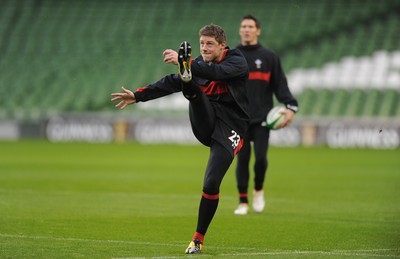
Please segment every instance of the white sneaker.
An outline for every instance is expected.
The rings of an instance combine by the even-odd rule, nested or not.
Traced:
[[[253,203],[252,203],[254,211],[257,212],[262,212],[264,209],[265,205],[264,196],[264,192],[263,190],[257,191],[254,190],[254,192]]]
[[[247,215],[249,210],[249,207],[247,203],[240,203],[238,207],[234,212],[235,215]]]

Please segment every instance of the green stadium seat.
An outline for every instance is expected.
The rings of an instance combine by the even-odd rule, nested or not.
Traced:
[[[379,106],[381,103],[381,91],[380,91],[376,89],[371,89],[369,90],[364,92],[365,94],[364,103],[364,107],[361,112],[362,112],[361,115],[365,117],[373,117],[378,115]]]
[[[350,95],[348,90],[342,89],[334,89],[333,92],[333,96],[329,103],[326,105],[329,105],[329,115],[333,116],[334,117],[340,117],[345,115],[345,112],[349,103],[348,100]]]
[[[347,109],[345,111],[345,115],[351,117],[359,117],[362,113],[363,107],[364,109],[365,99],[365,95],[364,91],[358,89],[351,91],[351,95],[350,93]]]
[[[165,48],[175,48],[183,40],[189,40],[198,55],[198,29],[207,23],[216,23],[224,27],[227,33],[229,46],[234,47],[239,41],[238,29],[240,18],[249,12],[261,18],[263,31],[260,40],[264,45],[271,47],[281,56],[286,73],[295,68],[318,68],[329,62],[335,62],[346,56],[360,56],[370,55],[379,49],[395,51],[400,46],[398,9],[400,5],[398,0],[387,0],[378,2],[373,0],[357,1],[340,0],[302,1],[298,2],[282,1],[256,1],[245,3],[240,0],[231,0],[228,7],[224,1],[205,0],[196,2],[175,0],[165,1],[128,0],[102,1],[67,0],[19,1],[3,1],[0,10],[0,55],[0,105],[1,113],[21,119],[26,116],[32,119],[47,113],[109,110],[112,105],[109,101],[110,93],[119,89],[122,84],[135,89],[153,81],[168,73],[176,73],[176,67],[163,64],[161,54]],[[369,93],[353,91],[309,89],[300,94],[302,106],[300,114],[316,116],[359,116],[363,114],[361,107],[365,98],[372,98]],[[398,96],[383,91],[382,100],[375,109],[367,108],[365,112],[369,117],[384,114],[398,116],[396,102]],[[13,106],[25,92],[31,93],[18,108]],[[179,6],[189,11],[181,13],[177,22],[175,9]],[[48,96],[61,93],[64,97],[60,102]],[[323,105],[320,100],[332,98],[338,102]],[[342,98],[348,98],[348,106],[338,105],[344,103]]]
[[[381,105],[379,106],[379,110],[378,115],[381,117],[393,117],[397,115],[395,114],[397,106],[399,106],[400,100],[400,92],[393,89],[389,89],[389,90],[384,91],[382,98]],[[397,116],[399,115],[398,113]]]
[[[329,113],[330,106],[332,103],[333,94],[332,90],[328,89],[320,89],[318,92],[318,101],[314,103],[313,111],[313,115],[318,116],[327,116],[331,115]]]
[[[315,90],[310,88],[306,88],[299,97],[299,103],[301,108],[299,112],[299,114],[304,116],[308,116],[312,115],[313,109],[313,107],[315,103],[316,97],[317,95]]]

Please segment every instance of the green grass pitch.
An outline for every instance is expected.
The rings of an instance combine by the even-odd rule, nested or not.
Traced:
[[[208,156],[208,149],[201,146],[145,145],[134,143],[120,144],[50,143],[43,141],[0,142],[0,258],[172,258],[189,257],[183,253],[195,230],[204,170]],[[218,210],[206,236],[202,257],[234,258],[400,258],[400,150],[376,150],[312,148],[280,148],[272,147],[269,154],[270,164],[266,181],[266,211],[261,214],[252,213],[246,216],[235,216],[233,211],[237,205],[237,199],[233,164],[228,172],[221,187],[221,197]]]

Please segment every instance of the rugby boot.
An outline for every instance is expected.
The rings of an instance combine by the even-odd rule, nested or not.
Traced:
[[[183,41],[180,46],[178,53],[178,73],[182,81],[187,83],[187,82],[191,81],[192,77],[191,68],[191,46],[187,41]]]
[[[195,239],[196,240],[191,241],[188,247],[185,252],[187,254],[197,254],[201,253],[202,246],[203,246],[201,242],[199,240]]]
[[[255,212],[263,212],[265,205],[264,195],[264,191],[263,190],[259,190],[259,191],[254,190],[253,203],[253,208]]]

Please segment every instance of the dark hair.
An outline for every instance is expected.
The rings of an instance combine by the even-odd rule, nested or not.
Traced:
[[[226,36],[225,32],[222,27],[219,26],[214,24],[210,24],[203,27],[199,30],[199,36],[205,36],[214,37],[215,39],[219,44],[226,43]]]
[[[261,24],[259,19],[258,19],[254,16],[250,14],[246,14],[248,15],[243,16],[241,22],[244,20],[248,20],[249,19],[254,21],[256,25],[256,28],[259,29],[261,28]]]

